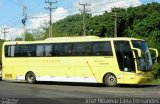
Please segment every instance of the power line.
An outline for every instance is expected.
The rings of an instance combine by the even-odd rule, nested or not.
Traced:
[[[45,8],[42,8],[32,13],[34,13],[27,16],[27,18],[34,18],[35,15],[39,15],[38,12]],[[32,16],[32,15],[34,15]],[[36,14],[37,13],[37,14]]]
[[[103,12],[105,11],[100,11],[98,12],[92,12],[95,13]],[[21,3],[20,2],[18,3],[14,3],[17,5]],[[66,9],[73,9],[71,8],[63,8]],[[59,13],[61,14],[55,14],[58,15],[62,14],[63,16],[63,13]],[[100,5],[104,5],[106,4],[102,4]],[[38,13],[40,11],[39,9]],[[19,1],[20,0],[18,0],[18,1]],[[98,5],[99,5],[99,4],[98,3]],[[19,5],[19,6],[20,6],[21,5]],[[27,7],[27,9],[28,9],[28,8]]]
[[[19,30],[19,28],[17,29],[16,28],[9,34],[18,33],[17,31]]]
[[[38,16],[35,17],[31,15],[30,16],[28,16],[28,18],[32,18],[33,19],[33,18],[46,18],[47,16],[43,16],[43,17],[41,16],[40,17],[37,17]],[[98,1],[97,4],[94,4],[95,7],[97,5],[98,6],[106,5],[106,3],[100,3],[98,4]],[[73,12],[75,9],[73,7],[63,8],[66,9],[68,11],[69,9],[70,11],[72,10]],[[115,0],[114,1],[107,2],[108,5],[112,3],[115,3]],[[92,13],[100,13],[100,12],[105,12],[106,11],[92,12]],[[37,13],[42,10],[41,9],[37,11],[35,13]],[[125,0],[119,0],[118,2],[120,2],[120,1],[125,1]],[[59,14],[62,14],[63,15],[63,13],[60,13],[58,14],[59,15]],[[93,6],[93,5],[90,5]],[[56,15],[58,15],[56,14]],[[58,2],[59,3],[59,2]],[[54,14],[55,15],[55,14]]]
[[[38,3],[39,4],[36,3],[37,6],[34,6],[34,8],[32,7],[31,9],[31,6],[27,6],[28,8],[27,7],[29,13],[30,10],[30,13],[38,12],[43,9],[45,8],[43,7],[39,9],[38,7],[40,7],[41,3],[42,2]],[[37,8],[38,8],[38,9],[37,10]]]
[[[20,0],[17,0],[22,6],[23,4]]]
[[[40,16],[38,17],[38,16],[34,16],[35,14],[30,15],[27,18],[32,18],[33,19],[33,18],[45,18],[49,16]],[[70,6],[69,8],[64,8],[64,9],[68,10],[67,12],[71,12],[71,9],[72,9],[72,11],[74,11],[74,8],[73,7],[71,8]],[[54,15],[52,14],[53,16],[62,14],[63,15],[64,13],[56,13]],[[35,13],[37,13],[42,10],[43,8],[37,11]],[[70,10],[70,11],[69,10]],[[73,13],[72,13],[73,14]],[[38,15],[39,15],[39,14]],[[33,16],[32,16],[33,15]]]
[[[13,23],[8,26],[13,27],[15,27],[20,24],[17,23],[22,23],[20,21],[22,20],[20,19],[15,20],[17,21],[11,22]]]
[[[11,34],[12,34],[18,31],[19,29],[19,28],[13,31],[12,30],[13,29],[19,24],[17,22],[20,20],[22,19],[20,19],[16,21],[11,25],[10,26],[11,29],[9,30],[13,32],[8,32]],[[11,28],[12,27],[14,28]]]
[[[16,2],[14,1],[16,0],[7,0],[9,1],[15,4],[16,4],[16,5],[21,7],[22,5]]]
[[[18,16],[15,18],[13,18],[7,21],[0,24],[1,25],[8,24],[6,23],[11,23],[15,20],[18,20],[16,18],[20,17]]]

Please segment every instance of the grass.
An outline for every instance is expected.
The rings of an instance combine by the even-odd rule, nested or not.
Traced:
[[[153,84],[160,85],[160,78],[154,80],[150,83]]]

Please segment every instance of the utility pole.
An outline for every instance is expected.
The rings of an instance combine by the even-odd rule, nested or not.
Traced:
[[[26,22],[27,18],[26,9],[27,9],[26,4],[26,0],[24,0],[23,13],[23,17],[22,21],[23,27],[23,35],[22,40],[25,41],[26,29]]]
[[[120,11],[113,10],[114,15],[111,16],[114,18],[114,37],[117,37],[118,36],[117,31],[117,23],[119,16],[120,18],[120,13],[118,16],[118,12]]]
[[[6,39],[6,33],[9,33],[8,29],[10,28],[0,28],[3,30],[1,31],[4,35],[4,42]]]
[[[88,10],[87,11],[86,6],[91,6],[89,4],[85,3],[79,3],[79,5],[83,6],[83,10],[79,9],[79,11],[81,11],[83,15],[83,36],[86,36],[86,27],[85,14],[88,12],[90,12],[90,10]]]
[[[50,10],[50,15],[49,26],[50,24],[49,29],[49,38],[51,38],[53,34],[52,31],[52,10],[55,9],[57,9],[57,6],[54,8],[52,6],[53,3],[57,3],[57,0],[53,2],[52,0],[47,0],[49,1],[45,1],[45,3],[49,3],[51,5],[47,8],[45,8]]]
[[[118,15],[117,17],[117,12],[114,12],[114,19],[115,17],[114,25],[115,23],[114,28],[114,37],[117,37],[117,21]]]

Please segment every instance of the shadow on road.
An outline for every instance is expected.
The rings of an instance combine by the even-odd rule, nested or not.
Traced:
[[[106,87],[105,84],[101,84],[91,83],[81,83],[67,82],[37,82],[34,84],[32,85],[57,85],[70,86],[78,86],[91,87]],[[8,82],[11,83],[24,84],[29,84],[26,82]],[[31,85],[31,84],[30,83],[30,85]]]
[[[143,84],[142,86],[142,84],[136,85],[130,85],[126,84],[122,84],[117,86],[120,88],[142,88],[153,87],[160,86],[160,85],[147,84]]]
[[[71,86],[77,86],[92,87],[106,87],[106,85],[104,84],[88,83],[80,83],[66,82],[36,82],[35,86],[36,85],[56,85]],[[131,85],[125,84],[121,84],[116,87],[118,88],[142,88],[155,87],[160,86],[160,85],[145,84],[141,85]],[[10,82],[12,83],[25,84],[29,84],[26,82]]]
[[[38,82],[35,84],[41,84],[45,85],[43,84],[48,85],[59,85],[72,86],[79,86],[92,87],[107,87],[103,84],[89,83],[81,83],[67,82]]]

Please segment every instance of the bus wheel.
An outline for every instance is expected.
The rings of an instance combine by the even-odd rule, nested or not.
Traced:
[[[112,74],[109,74],[105,75],[104,79],[104,83],[109,87],[113,87],[117,86],[117,81],[116,77]]]
[[[26,80],[28,83],[33,84],[36,82],[36,78],[34,73],[32,72],[28,72],[26,76]]]

